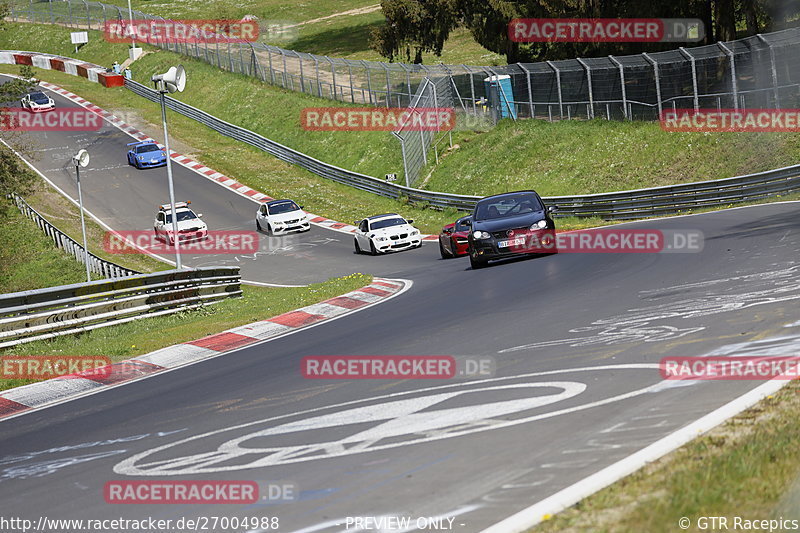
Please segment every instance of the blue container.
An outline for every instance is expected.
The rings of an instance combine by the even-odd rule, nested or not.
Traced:
[[[510,75],[501,75],[499,76],[492,76],[484,79],[485,92],[493,108],[499,111],[499,117],[517,119],[517,114],[514,102],[513,87]]]

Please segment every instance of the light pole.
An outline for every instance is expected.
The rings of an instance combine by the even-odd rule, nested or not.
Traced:
[[[169,190],[174,243],[176,258],[176,267],[179,271],[182,267],[179,245],[179,237],[177,217],[176,213],[169,141],[166,116],[166,108],[165,97],[166,93],[183,92],[186,82],[185,68],[181,65],[177,67],[170,67],[166,73],[158,75],[153,75],[151,79],[154,82],[156,90],[159,92],[165,143],[167,173]]]
[[[132,13],[131,0],[128,0],[128,5],[130,26],[130,30],[132,42],[132,47],[129,56],[131,61],[135,61],[139,57],[140,53],[140,49],[137,49],[135,41],[136,29],[133,22],[133,17]]]
[[[72,160],[76,170],[78,194],[79,196],[79,205],[82,231],[84,254],[84,260],[86,271],[87,282],[91,281],[89,261],[89,253],[87,243],[86,229],[85,224],[80,177],[80,168],[87,168],[90,158],[89,154],[85,149],[81,149],[73,156]]]

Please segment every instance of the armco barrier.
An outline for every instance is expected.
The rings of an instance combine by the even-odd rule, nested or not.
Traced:
[[[122,75],[110,73],[103,67],[82,61],[55,55],[21,51],[10,51],[2,50],[0,54],[0,64],[9,64],[30,65],[36,68],[48,70],[57,70],[69,74],[82,77],[94,82],[99,83],[106,87],[119,87],[124,85],[124,79]]]
[[[546,204],[560,207],[556,216],[597,217],[607,220],[625,220],[679,213],[693,208],[714,207],[756,200],[790,193],[800,190],[800,165],[750,175],[670,186],[576,196],[561,196],[545,198]],[[320,176],[373,194],[396,199],[404,197],[412,203],[421,203],[440,208],[452,208],[469,212],[480,197],[429,191],[402,186],[374,177],[347,170],[318,160],[246,129],[229,123],[205,112],[167,96],[166,103],[170,109],[195,120],[222,134],[260,149],[284,161],[301,167]],[[74,61],[67,58],[29,52],[0,51],[0,61],[30,60],[35,64],[54,66],[53,57],[58,61]],[[157,92],[139,83],[125,79],[125,87],[137,94],[152,101],[158,101],[159,96]]]
[[[192,270],[173,270],[114,279],[90,282],[0,295],[0,349],[28,342],[83,332],[98,328],[194,308],[229,297],[241,295],[239,267],[205,267]]]
[[[30,219],[47,235],[53,240],[55,246],[65,251],[71,255],[78,261],[84,263],[84,248],[73,239],[61,231],[28,204],[19,196],[15,194],[10,194],[11,199],[23,215]],[[89,263],[90,271],[107,278],[116,278],[138,274],[139,272],[129,269],[98,257],[93,254],[89,253]]]

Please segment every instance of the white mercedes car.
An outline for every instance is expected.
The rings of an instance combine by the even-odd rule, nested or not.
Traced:
[[[419,230],[411,225],[413,220],[407,220],[397,214],[384,214],[370,217],[356,222],[357,229],[355,233],[355,248],[356,254],[366,250],[373,255],[380,253],[405,250],[411,248],[418,248],[422,246],[422,237]]]
[[[202,214],[196,214],[189,206],[190,202],[175,202],[175,209],[177,220],[179,238],[179,242],[205,240],[208,236],[208,232],[207,225],[201,220]],[[159,207],[154,223],[154,231],[157,238],[166,240],[169,245],[174,245],[175,241],[170,204],[164,204]]]
[[[271,235],[276,236],[296,231],[300,232],[307,231],[311,229],[310,221],[306,212],[292,200],[272,200],[261,205],[256,214],[256,226],[259,231],[265,231]]]
[[[34,113],[48,111],[55,109],[55,105],[54,101],[42,92],[37,91],[25,95],[21,101],[21,106],[24,108],[29,110]]]

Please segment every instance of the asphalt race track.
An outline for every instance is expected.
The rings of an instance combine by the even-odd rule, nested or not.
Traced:
[[[472,272],[467,259],[440,260],[435,245],[382,257],[354,256],[350,236],[316,228],[292,242],[319,242],[302,255],[284,251],[242,263],[245,278],[272,283],[305,283],[355,271],[414,280],[411,290],[377,307],[233,353],[0,422],[0,502],[17,516],[84,519],[277,516],[281,531],[343,531],[347,516],[454,517],[450,531],[477,532],[667,435],[762,383],[755,381],[698,381],[679,384],[663,381],[656,365],[664,356],[741,355],[796,355],[800,344],[800,202],[750,207],[625,225],[629,228],[701,230],[706,238],[703,252],[676,254],[566,254],[510,261]],[[165,200],[165,170],[136,171],[125,164],[126,135],[109,129],[94,136],[42,135],[43,157],[33,164],[72,195],[70,155],[89,141],[93,161],[85,179],[84,198],[90,210],[113,227],[150,228],[155,205]],[[296,501],[239,506],[111,505],[104,502],[103,487],[108,480],[223,479],[292,484],[300,489]],[[300,373],[300,359],[309,355],[448,355],[496,358],[496,375],[482,379],[424,380],[307,380]],[[178,198],[189,197],[212,229],[252,228],[255,204],[175,165]]]

